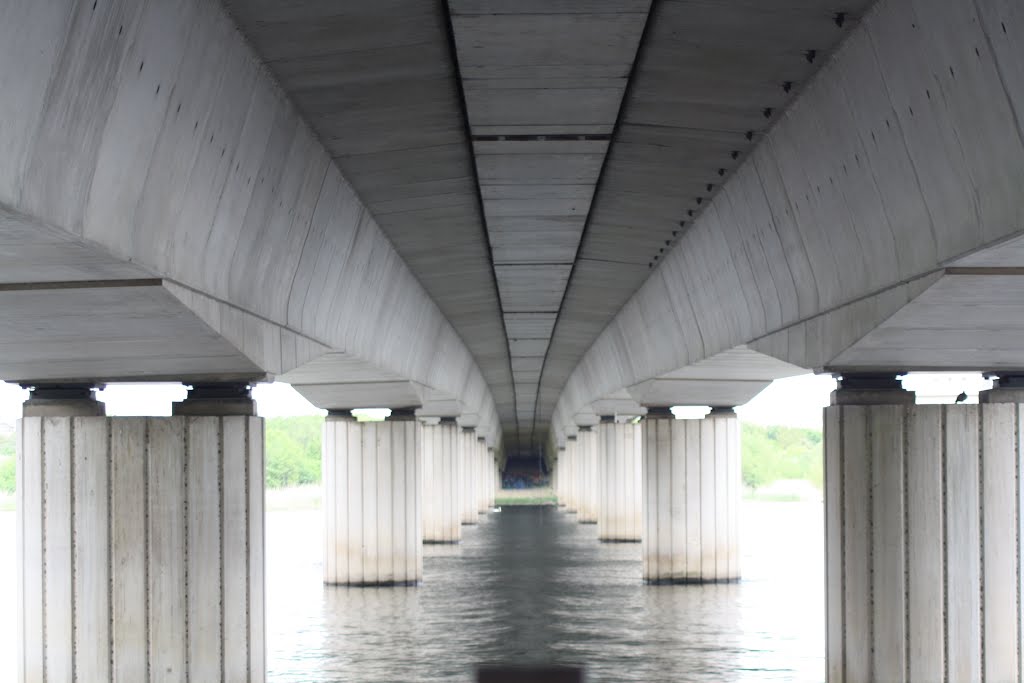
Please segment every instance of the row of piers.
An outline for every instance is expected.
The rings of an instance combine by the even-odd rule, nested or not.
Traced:
[[[247,383],[193,385],[185,401],[174,404],[171,417],[107,417],[90,384],[34,385],[17,426],[18,681],[264,681],[265,669],[264,421],[256,413]],[[386,420],[360,422],[347,411],[330,412],[323,426],[324,583],[357,586],[416,585],[422,578],[422,543],[459,543],[463,527],[492,509],[500,478],[494,452],[472,427],[460,427],[453,418],[417,418],[412,410],[397,409]]]
[[[264,589],[263,429],[245,385],[196,385],[169,417],[106,417],[88,385],[35,386],[18,426],[19,680],[264,680]],[[1019,668],[1022,559],[1021,433],[1024,387],[1017,377],[1002,377],[977,405],[919,405],[891,374],[844,376],[824,414],[827,629],[829,681],[910,680],[1011,680]],[[665,408],[649,408],[644,416],[603,416],[568,437],[555,462],[554,484],[560,505],[582,523],[595,523],[601,542],[642,542],[643,577],[649,583],[701,583],[739,580],[740,425],[733,409],[715,409],[701,420],[678,420]],[[492,508],[499,479],[495,453],[475,431],[451,418],[417,418],[413,410],[397,410],[384,422],[359,422],[348,412],[331,413],[325,421],[323,442],[325,583],[352,585],[414,585],[422,579],[422,543],[458,543],[464,527]]]
[[[597,424],[579,426],[577,435],[569,435],[556,460],[556,494],[560,505],[582,523],[596,523],[599,540],[606,542],[642,542],[643,579],[650,583],[695,583],[739,580],[739,505],[742,493],[738,419],[732,408],[717,408],[702,420],[677,420],[667,407],[647,408],[646,415],[602,416]]]
[[[1024,378],[1003,373],[975,405],[920,405],[892,373],[849,373],[841,378],[824,415],[827,643],[826,662],[829,682],[948,680],[996,681],[1019,680],[1022,627],[1022,477]],[[651,407],[642,420],[605,417],[595,426],[583,426],[558,449],[556,487],[560,506],[585,524],[597,518],[600,541],[642,541],[643,577],[648,583],[705,583],[739,580],[739,513],[742,490],[738,418],[732,408],[716,408],[701,420],[675,420],[667,408]]]

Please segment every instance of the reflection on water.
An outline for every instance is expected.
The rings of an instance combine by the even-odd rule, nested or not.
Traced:
[[[594,525],[577,525],[573,517],[549,508],[510,509],[489,515],[478,527],[464,527],[464,542],[458,546],[425,546],[425,583],[418,588],[350,589],[322,586],[320,512],[273,512],[267,518],[269,682],[348,681],[470,681],[475,664],[490,662],[583,664],[591,681],[821,681],[824,677],[822,510],[820,505],[747,503],[744,510],[744,581],[737,585],[689,586],[642,586],[640,579],[640,553],[638,544],[599,544]],[[0,681],[15,679],[15,513],[0,513]]]
[[[464,542],[457,546],[425,546],[424,583],[418,588],[347,588],[322,586],[320,562],[321,527],[319,512],[283,512],[267,515],[269,682],[320,681],[471,681],[473,668],[480,663],[559,663],[585,666],[589,681],[822,681],[824,648],[822,512],[820,504],[746,503],[744,510],[744,581],[739,584],[700,586],[646,586],[641,583],[640,544],[600,544],[594,527],[552,508],[509,508],[486,517],[478,527],[464,527]]]

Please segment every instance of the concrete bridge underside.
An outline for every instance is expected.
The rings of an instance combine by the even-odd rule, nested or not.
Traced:
[[[0,379],[37,386],[22,432],[22,481],[38,514],[21,525],[23,562],[72,566],[115,512],[89,507],[93,526],[76,527],[76,467],[113,491],[107,504],[150,505],[134,494],[172,484],[153,518],[235,508],[230,522],[261,538],[262,510],[249,488],[263,468],[261,432],[243,383],[281,378],[331,414],[325,460],[352,487],[334,501],[337,549],[373,537],[374,560],[353,570],[339,549],[332,572],[341,581],[415,583],[420,571],[422,462],[460,504],[430,506],[436,542],[450,542],[489,505],[494,469],[506,455],[543,453],[575,511],[617,541],[644,537],[647,580],[736,580],[736,529],[728,520],[690,544],[700,563],[669,550],[681,528],[674,494],[706,518],[735,519],[738,429],[732,409],[775,379],[810,369],[845,375],[827,417],[831,680],[857,680],[949,660],[948,641],[911,661],[866,644],[886,618],[917,632],[915,605],[940,599],[926,590],[875,615],[856,610],[869,594],[912,596],[843,559],[870,554],[880,576],[903,576],[911,535],[894,555],[885,530],[923,509],[944,516],[964,557],[943,557],[942,576],[997,590],[1021,579],[1017,498],[1001,488],[1019,451],[1016,406],[920,413],[891,378],[907,370],[984,370],[1004,376],[989,403],[1019,405],[1024,313],[1024,7],[1009,0],[852,0],[842,7],[820,1],[576,0],[321,1],[205,0],[0,0]],[[177,380],[196,387],[175,418],[129,424],[104,419],[85,387],[116,380]],[[1001,679],[1007,650],[991,647],[952,656],[965,677]],[[353,495],[370,496],[400,534],[381,535],[346,517]],[[1001,498],[962,505],[944,493],[946,467]],[[132,470],[136,487],[113,478],[139,463],[133,443],[150,453],[151,432],[169,455],[166,470]],[[184,536],[156,537],[153,554],[215,542],[197,518]],[[699,426],[680,427],[664,409],[684,402],[716,408]],[[346,413],[356,407],[393,407],[393,422],[367,428]],[[220,631],[224,652],[236,638],[260,647],[261,629],[240,622]],[[1004,644],[1005,623],[969,623],[971,642]],[[199,592],[162,604],[176,615],[214,598]],[[246,589],[263,585],[258,543],[244,577]],[[226,465],[244,472],[245,490],[204,485],[228,482]],[[942,450],[942,465],[916,469],[929,444]],[[224,572],[228,553],[214,548],[219,566],[200,564],[182,571]],[[861,495],[886,483],[884,461],[907,485]],[[252,607],[248,594],[231,596],[233,619]],[[936,543],[936,529],[914,527],[913,543]],[[609,486],[611,472],[631,482],[628,496]],[[1006,612],[967,605],[972,619]],[[261,662],[234,662],[258,680]],[[1017,549],[1006,557],[985,554],[1002,543]],[[227,617],[197,610],[195,624]],[[45,572],[60,597],[68,582]],[[629,508],[643,498],[644,525]],[[55,623],[71,623],[51,600]],[[47,594],[37,581],[23,595]]]
[[[564,2],[553,7],[489,2],[369,3],[339,10],[327,2],[283,7],[262,3],[43,4],[5,3],[0,188],[4,245],[3,296],[29,332],[11,329],[3,376],[9,379],[265,377],[336,359],[333,381],[408,380],[482,418],[491,439],[518,453],[547,443],[548,429],[590,402],[744,344],[802,367],[1003,368],[1019,364],[1011,338],[991,335],[993,356],[971,354],[970,328],[1006,328],[1004,309],[986,307],[964,317],[952,299],[993,302],[1016,286],[1019,221],[1021,59],[1012,46],[1017,9],[1006,3],[859,3],[840,12],[822,5]],[[64,338],[93,351],[87,366],[60,349]],[[39,346],[33,314],[47,319],[48,344]],[[196,330],[167,344],[166,324]],[[942,342],[919,330],[949,329]]]

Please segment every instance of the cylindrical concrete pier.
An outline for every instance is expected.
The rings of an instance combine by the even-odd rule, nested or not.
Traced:
[[[596,524],[598,520],[598,458],[597,435],[593,427],[580,426],[577,442],[577,461],[580,465],[578,479],[579,484],[578,501],[578,522],[586,524]]]
[[[565,446],[559,446],[557,450],[557,457],[554,464],[554,489],[558,507],[564,510],[567,502],[566,492],[567,470],[567,451]]]
[[[488,509],[491,510],[495,507],[497,476],[497,466],[495,458],[495,452],[493,448],[486,448],[486,481],[488,500]]]
[[[734,581],[739,579],[739,513],[741,494],[740,448],[738,419],[731,409],[714,411],[703,420],[676,420],[667,408],[651,408],[643,424],[644,453],[643,458],[643,577],[650,583],[696,583]]]
[[[600,541],[617,542],[641,542],[643,525],[642,504],[642,430],[638,424],[616,422],[614,417],[608,416],[597,427],[598,459],[598,537]]]
[[[382,422],[358,422],[347,414],[329,415],[324,424],[323,453],[323,505],[325,521],[324,583],[365,586],[414,585],[422,578],[422,553],[423,523],[421,514],[422,460],[419,426],[410,413],[396,416],[394,410],[392,417]]]
[[[489,501],[489,492],[491,485],[490,469],[488,466],[488,452],[485,437],[478,437],[475,451],[477,494],[477,510],[479,514],[487,514],[491,508]]]
[[[461,511],[460,516],[461,524],[468,525],[477,524],[479,515],[477,503],[477,480],[475,476],[477,445],[475,429],[471,427],[462,427],[459,432],[458,447],[458,455],[461,466],[459,476],[462,494],[460,504]]]
[[[18,422],[18,680],[23,683],[39,681],[264,681],[264,498],[263,419],[250,416],[117,417],[53,415],[45,417],[27,416]]]
[[[572,435],[567,437],[565,452],[565,487],[566,501],[565,512],[578,515],[579,468],[578,455],[578,436]]]
[[[913,405],[913,394],[901,390],[896,381],[861,384],[845,379],[825,412],[826,597],[827,601],[827,676],[829,683],[857,683],[871,681],[1019,681],[1022,499],[1020,493],[1022,406],[1017,402],[974,405]],[[999,401],[998,389],[987,398]]]
[[[424,424],[422,428],[423,468],[423,478],[424,494],[422,498],[423,526],[423,542],[428,543],[458,543],[461,539],[461,492],[459,488],[459,461],[457,449],[459,429],[453,418],[441,418],[437,424]]]

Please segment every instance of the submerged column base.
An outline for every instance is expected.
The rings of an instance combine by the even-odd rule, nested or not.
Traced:
[[[642,430],[638,424],[616,422],[614,417],[606,416],[597,427],[598,449],[598,539],[603,542],[642,542],[641,472],[642,458]]]
[[[462,533],[460,519],[459,460],[457,451],[458,427],[453,418],[436,419],[436,424],[423,424],[423,543],[428,544],[455,544],[460,542]]]
[[[702,420],[676,420],[667,408],[651,408],[643,424],[644,443],[643,578],[647,583],[718,583],[740,580],[739,551],[739,511],[741,496],[739,429],[738,419],[732,409],[718,409]]]
[[[422,579],[421,461],[419,425],[410,415],[395,419],[396,410],[385,422],[360,422],[343,414],[329,415],[324,425],[323,452],[323,471],[325,530],[324,583],[354,586],[414,586]]]

